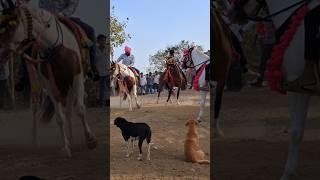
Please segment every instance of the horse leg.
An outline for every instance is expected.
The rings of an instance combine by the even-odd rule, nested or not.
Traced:
[[[57,114],[56,119],[58,125],[59,125],[61,133],[63,143],[62,154],[67,157],[71,157],[71,155],[70,144],[66,134],[65,119],[65,115],[64,115],[62,106],[61,102],[56,102],[55,104],[56,116]]]
[[[69,93],[67,101],[67,105],[66,116],[68,127],[69,132],[68,136],[70,141],[70,144],[72,144],[73,138],[72,120],[73,108],[73,97],[71,93]]]
[[[171,99],[172,89],[173,88],[169,88],[168,92],[169,90],[168,97],[166,102],[167,104],[169,100],[171,100],[170,97]],[[173,101],[171,101],[171,102],[172,102]]]
[[[31,107],[32,105],[33,120],[32,135],[32,143],[34,146],[38,146],[38,126],[37,113],[39,109],[37,108],[39,108],[37,104],[32,104]]]
[[[177,96],[177,105],[180,105],[179,99],[180,87],[178,87]]]
[[[122,105],[122,101],[121,92],[119,92],[119,98],[120,102],[119,100],[120,107],[121,109]]]
[[[200,109],[197,119],[199,122],[203,116],[204,112],[205,105],[206,101],[207,92],[205,91],[200,91],[200,97],[201,95],[200,104]]]
[[[163,83],[161,83],[159,84],[158,93],[157,102],[155,103],[159,104],[160,93],[161,93],[163,87]]]
[[[84,104],[84,92],[83,75],[81,74],[74,78],[74,86],[73,90],[74,98],[73,106],[74,104],[76,105],[75,109],[77,113],[77,114],[80,118],[83,126],[84,128],[84,132],[86,139],[87,143],[87,147],[90,149],[92,149],[96,148],[97,144],[97,142],[96,138],[92,132],[90,128],[86,119],[86,108]]]
[[[291,119],[291,128],[290,133],[291,139],[289,147],[289,151],[287,160],[284,172],[282,178],[281,176],[281,180],[289,180],[296,179],[297,177],[297,170],[299,154],[299,147],[302,140],[304,131],[305,121],[307,115],[310,96],[305,94],[301,94],[289,92],[288,94],[289,102],[289,108]]]
[[[220,128],[219,116],[221,107],[223,93],[224,87],[224,81],[221,81],[217,83],[217,85],[215,95],[215,100],[214,113],[215,111],[214,118],[214,136],[217,137],[224,137],[223,131]]]
[[[132,105],[132,101],[131,94],[130,92],[128,93],[127,94],[128,101],[129,107],[129,111],[133,111]]]
[[[134,85],[133,88],[133,92],[132,93],[135,99],[136,105],[138,109],[140,109],[140,105],[138,104],[137,91],[137,85]]]

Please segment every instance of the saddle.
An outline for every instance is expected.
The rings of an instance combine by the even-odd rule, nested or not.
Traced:
[[[73,33],[79,45],[82,58],[81,58],[83,66],[86,72],[90,72],[90,60],[89,53],[86,53],[87,50],[91,47],[92,47],[93,43],[88,37],[84,30],[77,24],[67,17],[62,16],[60,15],[56,15],[59,21],[69,28]]]
[[[65,25],[72,31],[76,38],[79,44],[84,48],[90,48],[93,44],[93,43],[88,37],[84,30],[76,23],[72,21],[72,20],[67,17],[61,16],[62,15],[57,15],[59,21],[63,23]]]
[[[128,67],[134,74],[135,76],[139,76],[138,72],[132,67]]]

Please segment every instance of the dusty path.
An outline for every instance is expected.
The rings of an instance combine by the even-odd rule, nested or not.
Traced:
[[[267,88],[257,89],[252,87],[243,89],[241,93],[225,93],[221,117],[223,122],[222,126],[226,135],[225,139],[215,139],[214,145],[215,169],[217,180],[276,180],[280,179],[287,156],[288,146],[288,138],[289,117],[286,96],[272,92]],[[320,176],[320,113],[319,108],[320,102],[318,97],[311,99],[311,104],[306,127],[305,136],[301,148],[301,155],[299,169],[299,173],[303,180],[318,180]]]
[[[111,102],[112,109],[111,113],[111,169],[112,179],[171,179],[209,179],[210,167],[207,165],[201,165],[184,162],[183,146],[186,134],[185,122],[191,117],[195,117],[199,109],[199,94],[193,91],[182,91],[181,101],[182,105],[171,104],[165,105],[166,93],[162,95],[161,104],[155,104],[156,100],[155,95],[150,95],[140,96],[143,100],[143,104],[141,109],[136,109],[132,112],[128,111],[127,107],[120,109],[118,97],[112,97]],[[151,153],[151,161],[147,161],[145,155],[143,161],[137,161],[138,149],[136,145],[135,154],[129,158],[125,158],[126,146],[122,138],[120,130],[113,125],[113,120],[119,116],[124,117],[131,121],[140,122],[146,122],[151,126],[153,133],[152,139],[154,144]],[[209,126],[209,108],[207,106],[203,124],[199,129],[200,139],[200,145],[207,154],[210,159]],[[146,153],[146,145],[142,148]]]
[[[31,145],[31,133],[32,117],[30,111],[26,110],[19,110],[8,112],[0,111],[0,180],[16,180],[20,177],[26,175],[34,175],[51,180],[63,180],[69,177],[75,180],[83,180],[106,179],[107,173],[106,167],[107,157],[106,149],[107,145],[106,139],[107,131],[107,109],[88,109],[87,117],[90,126],[98,139],[98,145],[96,149],[92,150],[88,150],[84,142],[83,128],[79,119],[74,119],[74,141],[72,146],[73,158],[63,158],[59,152],[62,143],[59,129],[54,119],[50,124],[45,125],[41,125],[39,135],[40,143],[38,148]]]

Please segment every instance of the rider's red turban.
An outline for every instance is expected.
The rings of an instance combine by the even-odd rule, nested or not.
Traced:
[[[131,53],[131,48],[127,46],[125,46],[125,49],[124,49],[126,53]]]

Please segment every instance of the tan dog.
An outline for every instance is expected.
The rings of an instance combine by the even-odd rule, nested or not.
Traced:
[[[184,150],[186,161],[189,162],[203,164],[210,164],[210,161],[205,159],[205,154],[199,147],[198,134],[197,130],[198,122],[195,120],[189,120],[186,124],[186,125],[189,129],[187,135],[184,146]]]

